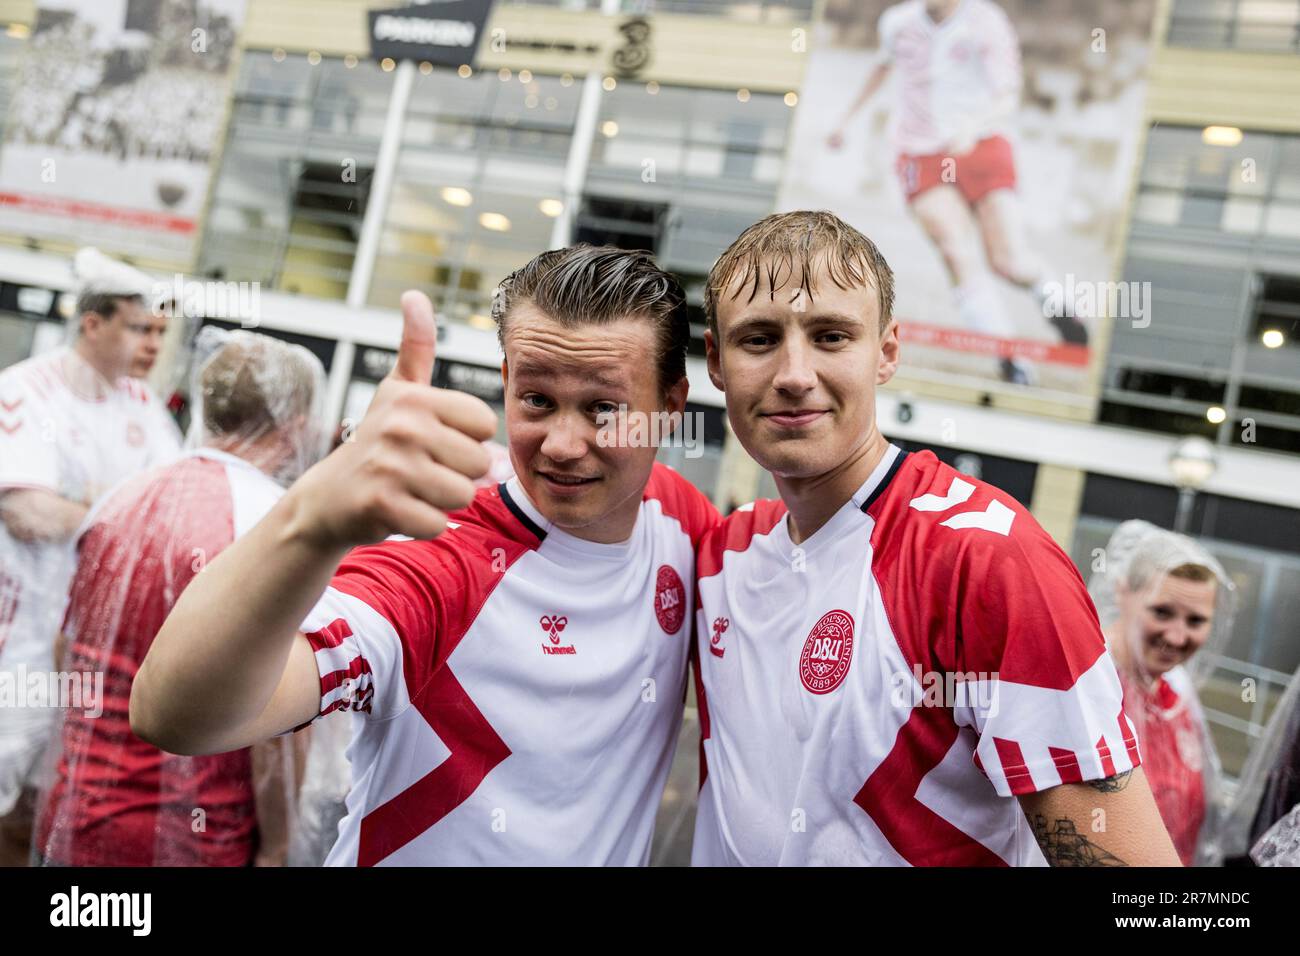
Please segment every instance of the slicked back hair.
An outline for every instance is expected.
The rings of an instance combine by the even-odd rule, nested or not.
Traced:
[[[709,273],[705,294],[705,307],[708,326],[716,338],[718,334],[717,316],[719,301],[739,278],[738,296],[750,302],[760,293],[772,297],[790,278],[796,267],[801,273],[801,290],[811,304],[817,290],[813,284],[817,265],[824,262],[829,279],[843,290],[861,286],[876,290],[880,309],[879,332],[882,336],[891,321],[894,296],[894,273],[873,241],[829,211],[804,210],[770,215],[746,229],[721,255]]]
[[[542,253],[504,279],[494,294],[491,311],[503,349],[510,314],[520,303],[530,303],[552,320],[568,328],[609,323],[626,318],[642,319],[653,325],[658,346],[657,364],[661,391],[665,392],[686,375],[686,356],[689,339],[689,322],[684,292],[677,279],[657,266],[649,252],[583,243]]]
[[[123,302],[132,302],[143,305],[145,299],[140,295],[122,295],[94,292],[83,292],[78,295],[75,307],[77,321],[76,325],[79,334],[81,326],[80,318],[87,312],[93,312],[110,321],[115,315],[119,306]]]

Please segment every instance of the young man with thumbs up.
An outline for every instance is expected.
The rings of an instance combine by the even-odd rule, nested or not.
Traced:
[[[219,556],[184,592],[139,671],[131,696],[132,730],[166,750],[208,754],[239,748],[340,710],[353,712],[352,787],[330,865],[644,864],[681,719],[696,543],[718,517],[700,491],[655,460],[655,447],[615,447],[597,438],[609,415],[683,412],[688,327],[682,288],[645,253],[577,245],[544,253],[503,281],[492,307],[503,345],[507,435],[516,478],[475,492],[472,483],[489,468],[481,442],[495,434],[495,415],[479,399],[431,387],[437,329],[429,299],[412,291],[403,296],[403,335],[396,366],[377,393],[355,437],[306,474],[260,524]]]

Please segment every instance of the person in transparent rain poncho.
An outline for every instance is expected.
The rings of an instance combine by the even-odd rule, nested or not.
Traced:
[[[288,485],[323,454],[325,431],[321,428],[324,373],[319,361],[304,348],[252,333],[204,329],[196,346],[190,451],[177,462],[146,473],[118,487],[91,513],[78,541],[79,563],[64,624],[63,669],[91,683],[93,675],[103,675],[102,696],[65,713],[55,777],[38,816],[35,846],[39,861],[52,865],[275,865],[284,863],[296,786],[296,753],[304,741],[287,736],[235,752],[199,757],[172,756],[132,735],[128,715],[130,686],[151,643],[180,593],[203,567],[270,509]]]
[[[1197,692],[1231,630],[1236,590],[1219,562],[1194,540],[1135,519],[1121,524],[1114,531],[1090,587],[1110,653],[1115,661],[1124,691],[1124,709],[1137,734],[1142,762],[1164,822],[1184,865],[1213,865],[1220,861],[1215,839],[1221,822],[1219,764]]]
[[[1246,856],[1259,866],[1300,867],[1300,674],[1299,670],[1293,677],[1274,708],[1260,740],[1254,744],[1241,774],[1221,841],[1223,854],[1228,861],[1239,862]]]
[[[182,448],[180,430],[145,381],[159,359],[168,317],[149,310],[153,282],[148,276],[91,248],[79,250],[73,261],[75,305],[68,316],[68,343],[0,370],[0,865],[22,865],[29,856],[34,802],[57,714],[47,703],[56,641],[73,570],[73,539],[89,508],[118,482],[175,458]]]

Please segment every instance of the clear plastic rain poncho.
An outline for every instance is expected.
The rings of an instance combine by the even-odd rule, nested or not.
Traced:
[[[1261,738],[1253,747],[1241,774],[1221,841],[1226,859],[1248,855],[1259,865],[1300,866],[1300,671],[1292,678],[1272,714]]]
[[[1222,823],[1220,766],[1198,695],[1231,631],[1235,608],[1235,587],[1218,561],[1192,539],[1136,520],[1119,524],[1109,541],[1102,566],[1089,585],[1105,635],[1123,685],[1125,711],[1138,736],[1143,768],[1163,819],[1185,865],[1212,865],[1220,861],[1217,839]]]
[[[196,344],[191,400],[194,411],[189,452],[178,461],[133,478],[107,495],[89,515],[77,539],[78,566],[63,627],[62,669],[80,693],[65,702],[48,785],[38,810],[34,849],[38,861],[55,865],[243,865],[283,863],[288,849],[305,736],[292,734],[234,753],[195,757],[169,755],[131,734],[128,709],[131,683],[148,649],[181,592],[204,566],[270,509],[286,485],[322,454],[326,432],[322,427],[324,372],[319,361],[304,348],[252,333],[205,330]]]

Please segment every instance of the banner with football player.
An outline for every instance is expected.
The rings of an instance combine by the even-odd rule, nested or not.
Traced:
[[[246,0],[39,0],[12,95],[0,150],[0,203],[9,235],[82,241],[147,260],[187,267],[193,258],[214,155],[221,142]]]
[[[904,345],[903,377],[999,389],[1037,389],[1044,398],[1090,408],[1089,368],[1103,316],[1141,319],[1149,303],[1115,283],[1117,242],[1137,152],[1154,9],[1153,0],[828,0],[814,34],[779,208],[830,208],[876,241],[896,274],[896,309]]]

